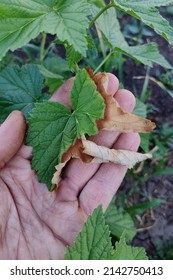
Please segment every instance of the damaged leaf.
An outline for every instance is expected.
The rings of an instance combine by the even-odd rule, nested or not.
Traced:
[[[82,70],[78,72],[72,88],[70,98],[72,110],[57,102],[46,102],[36,105],[36,107],[32,112],[29,124],[27,143],[34,147],[32,165],[34,169],[38,171],[38,177],[40,181],[46,183],[50,191],[61,181],[61,172],[68,161],[72,158],[78,158],[85,163],[96,163],[111,162],[127,166],[127,168],[132,168],[138,162],[151,158],[151,154],[142,154],[130,151],[109,149],[105,147],[97,145],[87,139],[89,136],[97,134],[101,129],[123,132],[150,132],[156,125],[148,120],[129,113],[123,110],[112,96],[106,92],[107,89],[108,79],[105,73],[99,73],[94,75],[91,69],[87,67],[87,70]]]
[[[106,106],[104,119],[100,120],[97,121],[97,125],[99,130],[101,129],[114,131],[125,132],[148,132],[152,131],[155,127],[155,124],[149,120],[140,117],[125,111],[119,106],[117,102],[113,97],[114,96],[109,95],[106,91],[108,80],[106,73],[99,73],[95,75],[93,74],[92,70],[88,67],[87,66],[87,70],[90,76],[94,81],[97,86],[97,89],[101,94],[105,101]]]
[[[117,150],[98,145],[92,141],[91,141],[84,139],[80,140],[82,141],[79,140],[68,150],[62,158],[62,159],[65,158],[65,160],[62,160],[63,162],[56,166],[56,171],[54,175],[52,180],[52,184],[58,185],[61,179],[61,172],[64,167],[68,161],[72,158],[76,158],[81,160],[82,162],[87,163],[100,163],[98,164],[104,163],[111,162],[116,164],[123,165],[130,169],[132,169],[135,165],[135,164],[148,159],[152,158],[152,155],[148,153],[146,154],[142,154],[137,152],[125,150]]]
[[[83,145],[84,149],[84,153],[89,155],[93,157],[92,163],[99,163],[110,162],[123,165],[130,169],[137,163],[151,158],[153,156],[150,154],[143,154],[132,151],[124,150],[120,150],[110,149],[106,147],[102,146],[100,146],[91,141],[86,140],[82,140]]]
[[[90,78],[85,69],[78,72],[70,95],[72,111],[62,104],[57,102],[52,102],[48,101],[41,104],[37,104],[31,115],[29,122],[29,126],[27,138],[27,144],[33,146],[33,153],[32,168],[38,171],[38,177],[40,181],[46,183],[50,191],[52,188],[51,181],[57,164],[61,163],[62,155],[68,150],[71,145],[73,145],[76,139],[81,137],[83,134],[92,135],[96,134],[98,131],[96,124],[97,119],[103,118],[105,105],[103,99],[99,93],[97,93],[95,84]]]

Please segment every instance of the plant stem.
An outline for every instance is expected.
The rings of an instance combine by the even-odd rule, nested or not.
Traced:
[[[112,51],[110,51],[108,55],[103,59],[105,60],[102,60],[102,61],[96,69],[95,68],[94,74],[98,72],[98,71],[104,64],[109,58],[112,54]]]
[[[45,50],[44,54],[44,58],[45,58],[51,48],[52,48],[54,44],[53,40],[49,45],[47,49]]]
[[[102,34],[100,30],[97,25],[96,23],[95,26],[98,37],[100,44],[100,46],[102,53],[104,59],[106,56],[106,52],[105,51],[103,39]]]
[[[124,80],[123,67],[124,63],[122,53],[119,53],[118,64],[119,64],[118,71],[118,76],[120,81],[124,86]]]
[[[77,63],[74,65],[74,70],[75,74],[77,74],[79,70],[79,67]]]
[[[103,8],[102,8],[98,14],[92,19],[89,25],[89,28],[93,25],[98,18],[108,9],[115,6],[114,4],[109,4],[107,5]]]
[[[140,98],[142,102],[145,102],[146,100],[146,94],[149,82],[149,78],[150,68],[148,65],[147,69],[145,79],[142,90]]]
[[[47,34],[43,32],[42,34],[42,38],[40,50],[40,61],[43,61],[44,60],[45,52],[45,47]]]

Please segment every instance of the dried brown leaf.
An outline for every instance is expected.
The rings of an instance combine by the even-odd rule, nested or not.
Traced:
[[[106,92],[108,82],[108,78],[106,74],[107,73],[97,73],[95,76],[92,71],[91,68],[88,67],[86,68],[90,76],[93,80],[95,83],[97,87],[97,89],[101,94],[105,101],[106,107],[105,112],[104,119],[100,120],[97,121],[97,125],[100,131],[102,129],[107,130],[123,132],[148,132],[152,131],[155,127],[155,123],[154,123],[149,120],[135,115],[127,112],[122,109],[117,102],[111,95]]]
[[[84,138],[81,140],[77,140],[76,142],[68,151],[63,157],[64,162],[59,164],[60,165],[55,166],[56,170],[52,180],[52,183],[58,185],[61,179],[61,172],[62,170],[65,166],[68,161],[72,158],[77,158],[81,160],[82,162],[87,163],[103,163],[110,162],[118,164],[123,165],[130,169],[134,167],[135,164],[144,161],[144,160],[152,158],[152,154],[142,154],[137,152],[125,150],[120,150],[110,149],[106,147],[97,145],[97,144]]]
[[[91,141],[82,139],[84,140],[82,140],[84,150],[83,151],[84,153],[89,155],[93,157],[92,163],[101,163],[110,162],[118,164],[123,165],[130,169],[133,168],[136,163],[152,158],[152,155],[148,153],[149,154],[142,154],[137,152],[125,150],[120,150],[110,149],[106,147],[97,145],[97,144]]]
[[[63,155],[61,161],[61,163],[55,166],[56,171],[55,172],[52,179],[52,184],[58,185],[61,180],[61,176],[62,170],[71,158],[77,158],[86,163],[90,163],[92,161],[93,157],[89,155],[83,153],[83,145],[81,140],[79,139],[77,139],[74,145],[71,146]]]

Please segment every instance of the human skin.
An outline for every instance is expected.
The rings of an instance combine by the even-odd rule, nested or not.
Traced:
[[[54,192],[49,192],[44,184],[38,182],[37,175],[35,171],[31,169],[32,148],[24,145],[24,140],[26,132],[26,124],[22,113],[18,111],[14,111],[4,123],[0,127],[0,259],[63,259],[67,246],[72,244],[87,218],[97,206],[101,204],[105,210],[114,195],[118,189],[127,171],[126,167],[110,163],[100,164],[89,164],[87,165],[76,159],[71,160],[67,166],[58,188]],[[122,134],[115,132],[102,131],[96,136],[90,138],[98,144],[117,149],[137,150],[140,142],[139,134],[133,133]],[[118,90],[119,84],[117,78],[111,74],[107,74],[109,79],[107,91],[110,94],[118,101],[119,105],[127,111],[131,112],[135,105],[135,99],[131,92],[124,90]],[[53,95],[52,100],[64,103],[69,106],[69,93],[73,83],[73,79],[70,79]]]

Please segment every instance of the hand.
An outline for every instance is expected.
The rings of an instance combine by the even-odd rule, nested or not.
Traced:
[[[44,184],[38,182],[37,175],[31,168],[31,160],[32,148],[28,147],[23,144],[26,128],[24,117],[20,112],[14,111],[4,123],[0,126],[0,234],[0,259],[63,259],[67,245],[71,245],[81,229],[89,214],[101,203],[105,210],[113,196],[119,187],[126,173],[126,167],[121,166],[109,163],[99,165],[95,164],[87,165],[76,159],[70,161],[67,167],[63,178],[57,190],[53,192],[49,192]],[[140,141],[137,133],[121,134],[114,132],[101,132],[91,139],[99,144],[122,149],[137,150]],[[119,103],[125,110],[130,111],[134,108],[135,100],[133,94],[126,90],[118,90],[118,80],[114,75],[108,74],[109,79],[108,92],[113,95]],[[74,79],[70,79],[56,92],[52,99],[69,105],[69,92]]]

